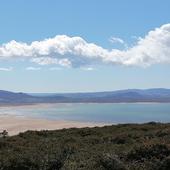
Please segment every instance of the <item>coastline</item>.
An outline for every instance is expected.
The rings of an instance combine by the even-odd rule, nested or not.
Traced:
[[[71,121],[61,120],[49,120],[45,119],[33,118],[23,116],[5,115],[0,115],[0,132],[6,129],[9,135],[10,136],[19,134],[20,132],[24,132],[30,130],[39,130],[37,131],[44,130],[54,130],[68,128],[74,128],[93,127],[101,127],[107,125],[102,123],[84,122]]]
[[[170,102],[54,102],[50,103],[46,102],[48,103],[31,103],[15,104],[0,104],[0,108],[7,107],[20,107],[24,106],[22,107],[29,106],[27,107],[32,106],[42,106],[55,105],[59,104],[60,106],[60,104],[64,105],[75,104],[170,104]]]

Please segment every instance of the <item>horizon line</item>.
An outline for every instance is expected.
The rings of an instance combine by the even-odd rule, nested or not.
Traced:
[[[110,92],[122,91],[131,90],[170,90],[170,88],[158,87],[154,88],[126,88],[128,89],[124,88],[125,89],[108,90],[94,91],[74,91],[62,92],[64,91],[60,92],[32,92],[18,91],[8,90],[0,89],[0,91],[4,91],[9,92],[18,93],[33,94],[67,94],[82,93],[94,93],[107,92],[105,93]]]

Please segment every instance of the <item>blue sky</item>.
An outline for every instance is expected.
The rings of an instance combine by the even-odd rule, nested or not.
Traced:
[[[163,25],[170,23],[170,16],[169,12],[170,2],[169,0],[160,1],[148,0],[139,1],[133,0],[122,1],[124,0],[88,0],[84,1],[74,0],[49,0],[51,1],[33,0],[25,1],[21,0],[9,1],[11,0],[0,1],[0,47],[2,51],[0,51],[0,89],[13,91],[34,92],[65,92],[88,91],[103,91],[132,88],[152,88],[161,87],[170,88],[170,67],[169,62],[170,58],[169,35],[169,25],[164,28]],[[127,49],[135,47],[138,42],[142,45],[142,52],[138,50],[125,52]],[[60,40],[66,44],[64,52],[54,46],[56,43],[60,45]],[[167,42],[160,45],[157,36],[161,30],[161,35],[167,33],[161,43]],[[74,42],[79,46],[83,44],[82,50],[91,51],[88,53],[77,50],[75,50]],[[36,41],[44,42],[32,47],[30,44]],[[42,51],[40,51],[47,46],[48,50],[48,55]],[[158,48],[161,46],[166,46],[166,52]],[[143,55],[148,47],[151,52],[145,55]],[[43,39],[51,38],[50,44]],[[149,41],[152,37],[156,37],[153,43]],[[118,52],[110,53],[113,49],[119,50]],[[148,33],[152,30],[154,31],[153,36]],[[9,42],[14,39],[18,44]],[[94,48],[91,43],[96,44]],[[80,37],[78,40],[73,37]],[[153,51],[153,58],[150,54]],[[156,32],[155,28],[160,28]],[[22,44],[26,42],[26,47]],[[56,35],[61,37],[54,38]],[[140,41],[141,36],[144,40]],[[28,52],[31,55],[27,56]],[[122,60],[125,54],[125,59]],[[40,62],[39,58],[43,59]],[[144,38],[148,35],[147,39]]]

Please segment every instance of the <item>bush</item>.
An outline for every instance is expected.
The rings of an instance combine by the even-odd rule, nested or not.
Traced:
[[[146,146],[142,146],[132,149],[133,150],[129,152],[127,156],[127,159],[132,160],[137,160],[139,161],[145,159],[150,159],[154,157],[158,159],[162,159],[170,154],[170,151],[166,145],[160,144],[154,144],[156,145]]]
[[[15,136],[11,136],[3,138],[0,138],[0,170],[67,170],[127,170],[170,170],[170,149],[169,140],[170,124],[151,123],[149,124],[134,124],[118,125],[102,127],[75,129],[77,128],[49,131],[28,131]]]
[[[159,170],[169,170],[170,168],[170,156],[166,158],[161,162],[161,164],[158,169]]]
[[[100,160],[100,164],[107,170],[126,170],[126,169],[124,165],[120,160],[117,155],[113,154],[105,154],[105,156],[104,154]]]

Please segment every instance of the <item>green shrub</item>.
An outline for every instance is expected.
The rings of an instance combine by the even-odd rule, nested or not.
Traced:
[[[100,164],[107,170],[126,170],[125,165],[124,166],[123,162],[121,162],[117,155],[113,154],[105,154],[101,157],[100,162]]]

